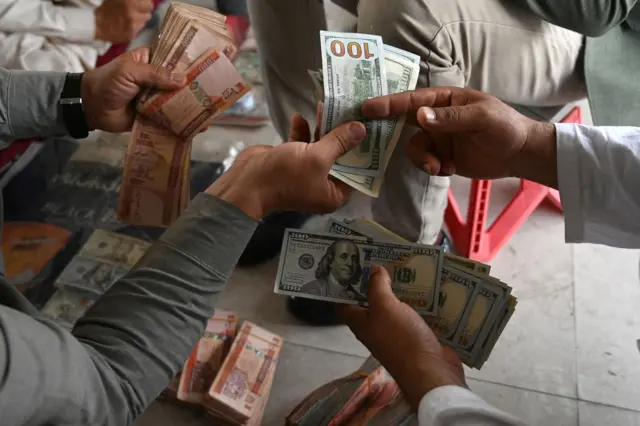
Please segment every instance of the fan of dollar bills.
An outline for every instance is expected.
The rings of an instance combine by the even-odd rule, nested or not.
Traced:
[[[298,230],[286,230],[274,291],[280,294],[327,301],[367,306],[367,287],[371,265],[382,265],[391,274],[394,294],[422,315],[442,343],[452,348],[467,366],[478,369],[482,367],[515,309],[517,299],[511,295],[511,287],[490,275],[490,266],[444,252],[441,247],[410,243],[375,222],[362,219],[340,222],[330,219],[325,233],[306,232]]]
[[[143,91],[137,105],[138,115],[134,123],[131,140],[127,154],[120,193],[118,212],[118,219],[134,225],[167,227],[179,216],[190,200],[189,188],[190,172],[191,141],[195,135],[210,125],[216,116],[228,109],[251,89],[231,62],[237,51],[230,32],[225,23],[225,17],[208,9],[181,3],[172,3],[164,19],[156,42],[152,48],[151,63],[186,75],[187,84],[183,89],[171,92],[152,90]]]
[[[414,90],[416,86],[420,68],[420,57],[416,55],[383,43],[382,37],[365,34],[320,31],[323,70],[308,70],[314,84],[316,100],[322,105],[321,136],[345,122],[362,119],[361,108],[364,101],[374,97]],[[340,158],[333,167],[331,175],[369,196],[378,197],[388,163],[401,135],[405,121],[404,117],[385,120],[369,120],[364,122],[367,132],[367,137],[360,145]]]

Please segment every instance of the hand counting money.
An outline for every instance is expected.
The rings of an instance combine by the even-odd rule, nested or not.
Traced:
[[[499,280],[489,276],[489,265],[443,252],[440,247],[410,243],[373,221],[361,219],[343,222],[330,219],[327,224],[327,234],[286,230],[274,291],[281,294],[340,303],[367,306],[367,287],[372,265],[381,265],[388,271],[392,280],[392,290],[398,298],[424,317],[442,343],[454,349],[466,365],[479,369],[486,360],[515,309],[517,301],[511,294],[511,288]]]
[[[411,90],[415,89],[420,70],[419,66],[420,58],[416,55],[388,45],[384,45],[380,37],[366,34],[343,33],[320,31],[323,67],[322,71],[308,70],[314,85],[316,98],[322,104],[322,113],[321,134],[325,134],[344,122],[362,119],[360,108],[363,102],[369,98]],[[364,122],[367,130],[367,137],[360,145],[340,158],[333,167],[331,175],[369,196],[378,197],[384,178],[384,173],[404,127],[405,117],[386,120],[370,120]]]
[[[119,220],[136,225],[167,227],[181,214],[190,199],[189,191],[191,142],[194,136],[211,124],[215,117],[230,107],[250,89],[231,62],[237,51],[230,32],[225,23],[225,17],[208,9],[181,3],[172,3],[161,26],[159,35],[152,49],[151,64],[165,67],[175,72],[185,74],[187,82],[185,88],[172,92],[164,92],[154,89],[149,89],[142,93],[137,104],[138,116],[135,121],[124,168],[117,215]]]

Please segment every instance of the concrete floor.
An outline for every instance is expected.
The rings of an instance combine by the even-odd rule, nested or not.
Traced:
[[[492,262],[492,273],[512,286],[519,302],[516,312],[482,371],[468,371],[468,385],[487,401],[533,425],[640,425],[640,355],[637,341],[640,337],[640,313],[636,311],[640,297],[638,251],[613,249],[589,244],[571,245],[564,243],[563,216],[544,203],[521,228]],[[263,425],[282,425],[287,414],[307,394],[320,385],[351,372],[360,365],[368,353],[346,327],[312,328],[299,323],[286,312],[284,298],[271,292],[278,263],[274,261],[254,269],[236,271],[218,305],[222,309],[234,311],[243,319],[251,320],[283,336],[286,340]],[[261,143],[276,144],[280,142],[271,126],[254,131],[213,127],[194,143],[194,155],[201,159],[212,158],[224,147],[241,140],[247,145]],[[193,426],[209,424],[199,414],[156,401],[135,425],[140,426]],[[505,180],[494,183],[491,206],[494,217],[517,190],[518,181]],[[339,212],[338,216],[366,216],[370,215],[367,197],[356,196],[352,202]],[[469,184],[468,180],[456,178],[451,185],[461,205],[466,206]],[[309,226],[317,226],[322,219],[317,217]]]

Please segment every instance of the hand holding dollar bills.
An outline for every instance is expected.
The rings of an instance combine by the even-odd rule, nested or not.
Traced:
[[[322,71],[308,70],[314,84],[316,97],[322,106],[321,134],[325,134],[336,126],[347,121],[362,119],[361,107],[366,99],[415,89],[420,69],[419,65],[420,59],[417,55],[383,44],[381,37],[375,35],[321,31],[320,38],[323,66]],[[404,127],[404,117],[385,120],[372,120],[364,121],[367,131],[367,137],[362,144],[339,159],[334,166],[331,175],[371,197],[377,197],[384,178],[384,173]]]
[[[325,234],[295,230],[286,230],[274,291],[279,294],[367,307],[371,272],[374,265],[382,266],[389,273],[392,291],[396,298],[423,316],[440,341],[454,350],[466,365],[479,369],[486,360],[515,309],[517,301],[511,294],[511,288],[499,280],[489,276],[490,266],[443,252],[440,247],[409,243],[373,221],[358,219],[347,222],[329,220]]]

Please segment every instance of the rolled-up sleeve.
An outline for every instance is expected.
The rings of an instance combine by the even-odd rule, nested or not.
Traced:
[[[559,189],[565,218],[565,236],[567,242],[576,243],[584,242],[604,244],[616,247],[631,248],[640,248],[640,191],[637,186],[640,181],[640,128],[632,127],[597,127],[569,124],[556,124],[557,144],[557,168]]]
[[[112,286],[77,323],[72,334],[42,318],[33,318],[6,307],[0,307],[0,330],[2,342],[0,357],[3,379],[0,383],[0,410],[3,414],[3,425],[42,424],[83,424],[123,426],[131,423],[161,391],[177,373],[203,331],[207,318],[212,315],[218,295],[225,287],[228,278],[256,226],[256,222],[234,207],[210,195],[199,194],[185,212],[126,276]]]

